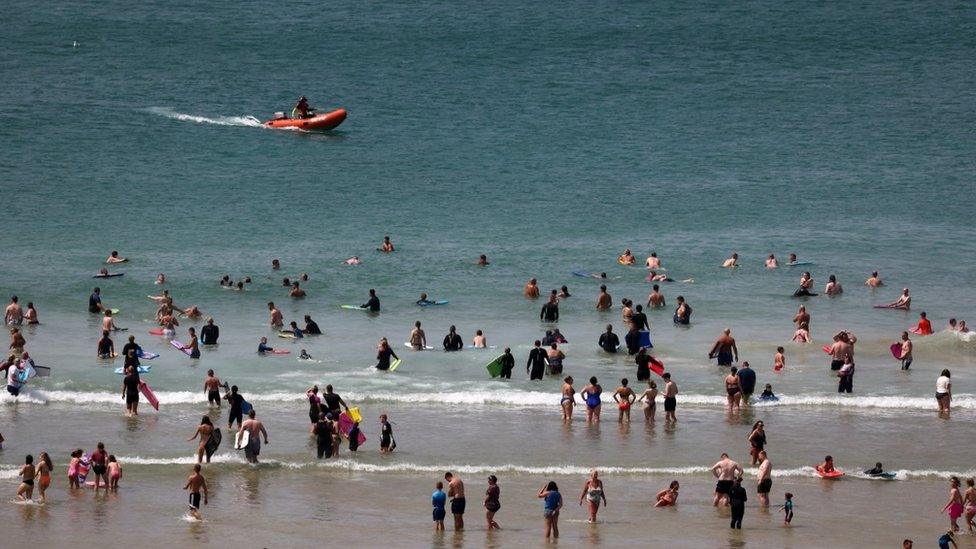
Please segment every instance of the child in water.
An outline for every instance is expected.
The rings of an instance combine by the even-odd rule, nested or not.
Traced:
[[[759,398],[761,400],[778,400],[778,399],[773,392],[771,384],[766,384],[764,390],[761,394]]]
[[[77,449],[70,454],[71,458],[68,469],[69,488],[80,488],[80,484],[78,476],[79,474],[79,468],[83,451],[82,449]]]
[[[781,508],[784,512],[784,525],[789,525],[793,518],[793,500],[792,502],[793,494],[788,492],[785,495],[785,503]]]
[[[358,439],[360,435],[361,431],[359,426],[359,422],[354,422],[353,426],[348,433],[349,447],[350,452],[357,452],[359,443]]]
[[[120,464],[114,455],[109,455],[107,468],[110,480],[110,490],[117,490],[119,481],[122,475],[122,469]]]
[[[302,349],[299,358],[302,360],[311,360],[312,358],[307,352],[305,349]]]
[[[824,463],[817,467],[823,473],[829,473],[835,470],[832,456],[828,455],[825,458]]]
[[[785,366],[785,362],[784,347],[780,346],[781,347],[777,347],[777,351],[774,356],[774,371],[780,372]]]

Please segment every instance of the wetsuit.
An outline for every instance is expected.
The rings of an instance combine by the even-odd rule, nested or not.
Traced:
[[[443,339],[443,344],[445,351],[457,351],[463,349],[463,342],[461,338],[458,334],[454,333],[450,333]]]
[[[650,379],[650,374],[649,365],[651,360],[650,355],[645,354],[636,356],[635,361],[637,365],[637,381],[645,381]]]
[[[201,332],[200,334],[202,343],[206,345],[216,345],[219,337],[219,329],[217,325],[206,324],[201,328]]]
[[[606,353],[616,353],[620,344],[618,336],[611,332],[604,332],[599,339],[598,344]]]
[[[741,485],[732,487],[729,493],[729,498],[731,510],[731,528],[737,529],[741,529],[743,516],[744,516],[744,506],[747,499],[747,492]]]
[[[692,311],[691,307],[684,303],[684,315],[679,316],[677,312],[678,310],[677,308],[673,317],[673,321],[675,324],[686,325],[690,324],[690,318]]]
[[[380,312],[380,302],[377,296],[371,296],[365,304],[361,305],[361,308],[367,309],[371,312]]]
[[[642,312],[632,314],[631,320],[632,326],[639,330],[649,330],[649,325],[646,314]]]
[[[739,379],[739,384],[744,397],[748,398],[750,396],[754,393],[756,382],[756,376],[755,371],[750,368],[742,368],[737,372],[737,376]]]
[[[392,425],[388,422],[382,423],[381,436],[381,440],[380,444],[382,449],[388,449],[393,450],[396,446],[394,439],[393,441],[393,436]]]
[[[501,366],[500,376],[501,378],[510,379],[515,364],[514,357],[511,353],[505,353],[501,358],[500,362]]]
[[[640,344],[640,332],[634,328],[625,335],[625,344],[628,350],[628,355],[633,355],[637,354],[641,347]]]
[[[540,312],[540,320],[543,320],[547,322],[554,322],[558,321],[559,317],[559,313],[558,304],[551,302],[547,302],[542,308]]]
[[[100,358],[110,358],[111,356],[114,345],[111,339],[107,337],[104,337],[98,341],[98,354]]]
[[[332,455],[333,433],[333,422],[326,420],[321,420],[316,422],[314,432],[316,436],[317,452],[318,459],[327,458]]]
[[[125,401],[128,406],[139,402],[139,391],[140,379],[138,373],[129,374],[124,377],[123,384],[125,388]]]
[[[94,293],[90,295],[88,309],[90,313],[98,313],[102,311],[100,307],[101,303],[101,299],[99,294]]]
[[[332,414],[334,419],[338,419],[341,412],[341,399],[339,395],[335,393],[324,393],[322,396],[325,406],[330,414]]]
[[[244,400],[243,396],[238,393],[232,393],[224,396],[224,398],[228,400],[230,404],[230,409],[228,417],[228,428],[230,428],[236,420],[239,426],[242,424],[243,416],[243,410],[242,408]]]
[[[385,349],[379,350],[377,356],[378,362],[375,369],[382,370],[389,370],[390,366],[390,361],[391,355],[394,359],[398,359],[397,355],[395,354],[391,348],[387,347]]]
[[[542,380],[544,374],[546,361],[548,357],[546,351],[540,347],[536,347],[531,350],[527,362],[527,370],[530,374],[530,380]]]
[[[353,426],[350,430],[348,434],[349,444],[349,451],[357,451],[359,444],[359,437],[361,432],[358,426]]]
[[[321,335],[322,333],[317,323],[312,320],[307,321],[304,329],[304,333],[310,335]]]

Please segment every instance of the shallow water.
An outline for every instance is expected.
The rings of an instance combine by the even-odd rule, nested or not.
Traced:
[[[637,539],[687,546],[891,546],[906,536],[933,542],[947,522],[940,514],[949,474],[974,475],[966,449],[976,408],[976,340],[945,333],[917,339],[913,370],[902,373],[886,348],[926,310],[938,330],[951,318],[976,319],[973,238],[974,12],[971,6],[761,4],[486,4],[272,3],[146,6],[65,2],[44,9],[16,0],[2,16],[8,44],[0,90],[0,183],[6,215],[0,293],[36,303],[43,324],[25,329],[31,355],[54,370],[16,400],[0,396],[1,486],[12,494],[23,454],[50,451],[59,471],[48,507],[3,506],[0,519],[33,545],[138,539],[117,525],[134,521],[156,539],[173,544],[238,539],[266,545],[309,544],[327,524],[330,540],[371,545],[535,544],[541,539],[537,487],[552,476],[575,492],[590,467],[600,467],[615,498],[594,529],[567,510],[563,541],[608,544]],[[655,250],[676,282],[662,285],[670,306],[649,313],[656,354],[680,386],[678,427],[618,425],[608,416],[599,428],[559,422],[557,379],[531,384],[521,370],[531,343],[550,327],[537,321],[540,303],[521,298],[524,281],[537,276],[544,291],[567,284],[574,296],[560,304],[566,370],[581,383],[594,374],[608,391],[636,373],[628,357],[601,353],[595,342],[608,322],[623,336],[618,300],[647,301],[646,270],[617,265],[613,258],[627,246],[641,259]],[[240,387],[272,431],[266,466],[252,470],[225,446],[207,471],[216,492],[203,524],[182,523],[181,487],[193,445],[183,443],[207,408],[201,386],[207,368]],[[786,488],[797,492],[797,527],[787,531],[749,507],[745,532],[731,535],[709,505],[711,465],[722,450],[746,459],[748,426],[766,420],[777,476],[774,503]],[[85,299],[96,284],[129,332],[147,349],[161,354],[146,377],[163,404],[133,420],[122,418],[116,363],[93,359],[100,321],[86,313]],[[502,480],[505,531],[486,538],[478,518],[463,539],[430,537],[428,494],[445,467],[465,472],[476,495],[492,471]],[[307,442],[303,390],[327,382],[364,411],[367,449],[319,466]],[[222,327],[220,345],[192,361],[149,334],[159,271],[178,305],[196,304]],[[781,400],[728,419],[723,412],[722,373],[705,359],[709,345],[727,325],[763,383],[772,383]],[[100,439],[123,461],[127,476],[119,496],[68,495],[60,478],[71,448],[90,448]],[[259,123],[300,94],[323,108],[346,107],[350,119],[328,135],[264,130]],[[837,395],[821,346],[840,328],[859,335],[854,396]],[[762,269],[766,254],[809,260],[818,291],[834,273],[847,289],[840,298],[790,299],[801,268]],[[414,353],[401,346],[418,319],[435,347],[453,323],[467,343],[479,328],[497,350]],[[824,484],[809,468],[829,451],[851,473],[881,461],[900,475],[890,484],[854,478]],[[299,342],[279,340],[268,330],[266,303],[272,299],[291,321],[311,313],[326,334]],[[937,419],[932,392],[941,369],[954,371],[953,419]],[[375,341],[387,336],[405,362],[394,375],[373,371]],[[678,510],[647,510],[646,502],[674,476],[682,479],[682,500]],[[483,367],[506,345],[516,354],[515,380],[489,381]],[[598,281],[571,276],[576,269],[609,273],[614,312],[594,311]],[[376,454],[377,415],[392,416],[400,448],[392,457]],[[812,345],[791,344],[792,317],[801,302],[812,313]],[[131,258],[114,280],[90,279],[112,248]],[[691,329],[677,329],[669,321],[675,296],[684,295],[696,310]],[[890,300],[909,285],[916,305],[911,313],[871,309]],[[361,302],[376,287],[384,310],[377,317],[337,307]],[[304,300],[290,300],[279,279],[309,272]],[[243,294],[219,288],[223,274],[255,279]],[[260,358],[254,351],[262,335],[292,355]],[[241,533],[240,508],[261,511],[259,530]],[[786,348],[787,370],[774,375],[771,357],[779,344]],[[422,291],[450,305],[421,309],[412,304]],[[879,269],[888,286],[869,292],[861,282]],[[387,233],[400,250],[389,256],[372,251]],[[744,265],[733,272],[716,267],[734,250]],[[374,539],[347,528],[350,515]],[[322,362],[297,362],[302,347]],[[353,254],[364,258],[359,268],[340,264]],[[484,252],[492,266],[473,265]]]

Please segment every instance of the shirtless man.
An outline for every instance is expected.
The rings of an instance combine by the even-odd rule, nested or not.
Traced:
[[[648,296],[647,306],[650,308],[662,308],[666,306],[665,298],[661,292],[658,284],[654,284],[652,288],[652,293]]]
[[[463,530],[464,526],[463,517],[465,510],[466,504],[463,481],[459,477],[455,476],[450,472],[446,472],[444,477],[448,484],[448,496],[451,500],[451,510],[454,520],[454,527],[455,531]]]
[[[831,274],[829,276],[827,285],[825,287],[824,293],[829,296],[834,296],[839,295],[843,293],[843,289],[841,285],[837,280],[835,275]]]
[[[730,258],[726,259],[721,266],[724,268],[734,268],[739,266],[737,262],[738,258],[738,253],[733,253]]]
[[[204,388],[208,401],[208,406],[220,408],[221,404],[221,398],[219,390],[222,386],[220,379],[215,375],[213,370],[209,368],[204,384]]]
[[[261,421],[255,419],[255,412],[252,408],[248,413],[248,419],[241,424],[238,432],[249,431],[249,442],[245,449],[245,457],[249,463],[258,463],[258,455],[260,454],[261,444],[259,434],[264,436],[264,445],[269,444],[267,433]]]
[[[624,265],[632,265],[636,263],[636,259],[633,255],[630,249],[626,249],[618,258],[618,262]]]
[[[606,285],[601,285],[596,305],[596,310],[609,310],[612,306],[612,298],[608,292]]]
[[[193,436],[187,439],[187,441],[192,441],[199,436],[199,443],[197,453],[198,463],[202,462],[204,458],[206,450],[206,446],[210,439],[214,430],[214,427],[209,417],[210,416],[203,416],[202,420]],[[211,462],[209,456],[207,458],[207,463]]]
[[[270,312],[270,327],[277,330],[283,328],[283,316],[280,310],[276,308],[274,302],[268,302],[267,307]]]
[[[830,346],[831,364],[830,366],[832,371],[838,371],[844,365],[847,360],[852,359],[852,345],[839,333],[833,337],[834,343]]]
[[[713,505],[717,507],[720,503],[725,506],[729,504],[729,495],[735,479],[743,475],[743,468],[736,462],[730,459],[728,453],[722,453],[720,459],[711,469],[712,473],[718,479],[714,494]]]
[[[645,262],[645,267],[649,269],[661,269],[661,264],[660,260],[657,256],[656,252],[652,252]]]
[[[778,262],[774,254],[769,254],[768,258],[765,261],[765,267],[769,269],[773,269],[778,267]]]
[[[385,236],[380,248],[376,250],[387,253],[394,252],[395,248],[391,241],[389,236]]]
[[[409,341],[411,346],[414,350],[425,350],[427,346],[426,337],[424,332],[421,328],[421,322],[416,320],[414,329],[410,333]]]
[[[573,386],[574,379],[570,376],[564,377],[564,383],[561,390],[561,396],[560,405],[562,409],[562,415],[564,422],[570,422],[575,404],[575,390]]]
[[[295,298],[302,298],[307,296],[306,292],[300,288],[300,283],[296,281],[292,283],[290,293],[289,291],[289,296]]]
[[[903,310],[909,310],[911,305],[911,297],[908,288],[904,288],[902,294],[898,299],[893,302],[886,305],[885,307]]]
[[[628,379],[625,378],[621,380],[621,387],[617,388],[613,396],[614,401],[618,404],[619,412],[617,421],[622,423],[625,417],[628,423],[630,422],[630,414],[631,408],[637,397],[633,390],[628,387]]]
[[[106,260],[106,264],[111,264],[122,263],[128,261],[128,259],[123,257],[119,257],[119,252],[113,250],[110,255]]]
[[[524,297],[528,299],[535,299],[539,297],[540,293],[536,278],[531,278],[525,286],[523,293]]]
[[[865,285],[869,287],[874,288],[884,285],[881,279],[880,279],[878,271],[874,271],[869,278],[865,281]]]
[[[792,320],[798,330],[800,326],[806,324],[808,335],[810,330],[809,326],[811,318],[810,314],[806,310],[805,306],[801,305]]]
[[[202,489],[203,495],[203,501],[204,505],[208,505],[208,489],[206,481],[201,472],[202,467],[199,463],[194,465],[192,474],[188,478],[183,490],[189,490],[189,513],[197,520],[203,520],[199,510],[200,506],[200,492]]]
[[[772,482],[771,476],[772,470],[772,464],[767,455],[767,451],[761,450],[758,455],[760,462],[757,477],[758,484],[757,491],[761,507],[768,507],[769,503],[769,494]]]
[[[723,335],[718,338],[709,352],[709,358],[718,358],[718,366],[732,366],[733,360],[738,363],[738,352],[735,339],[731,337],[731,329],[727,328],[723,331]]]
[[[118,331],[123,330],[115,324],[113,319],[111,310],[107,309],[104,312],[104,316],[102,322],[102,329],[109,331]]]
[[[15,295],[11,297],[11,301],[5,310],[4,323],[8,325],[20,325],[23,321],[23,312],[18,302],[18,297]]]
[[[670,372],[665,372],[662,376],[665,382],[664,395],[665,423],[676,424],[676,396],[678,393],[678,388],[675,382],[672,381]]]
[[[901,367],[902,370],[908,370],[912,364],[913,358],[912,354],[913,348],[913,344],[909,337],[908,331],[903,331],[901,338],[901,351],[900,358],[902,366]]]

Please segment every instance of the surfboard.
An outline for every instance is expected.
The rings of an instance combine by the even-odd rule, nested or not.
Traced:
[[[85,483],[91,464],[91,452],[82,457],[79,461],[78,468],[78,473],[77,477],[79,483]]]
[[[287,350],[275,349],[274,350],[266,351],[262,354],[271,355],[286,355],[291,353]]]
[[[501,360],[505,355],[501,355],[486,365],[486,368],[491,378],[495,378],[501,376],[502,366]]]
[[[837,479],[844,476],[845,474],[844,472],[837,469],[833,471],[826,473],[822,472],[820,466],[817,466],[816,469],[817,474],[822,478],[827,479]]]
[[[899,343],[893,343],[889,348],[892,355],[895,359],[901,359],[902,345]]]
[[[243,450],[249,443],[249,437],[250,439],[249,431],[245,430],[238,432],[235,438],[235,442],[234,447],[235,450]]]
[[[811,261],[797,261],[799,262],[786,263],[783,265],[788,267],[803,266],[812,265],[815,263]]]
[[[428,301],[430,300],[423,302],[416,303],[417,305],[422,307],[435,306],[445,305],[450,302],[447,300]]]
[[[164,329],[162,328],[153,328],[147,332],[151,335],[162,336],[164,335]]]
[[[869,477],[876,479],[889,480],[894,480],[896,477],[896,473],[890,472],[883,472],[878,474],[869,474]]]
[[[401,365],[402,361],[401,359],[397,358],[392,362],[388,371],[396,371],[399,366]]]
[[[357,422],[362,422],[362,417],[359,407],[351,407],[347,412],[352,420],[352,421]]]
[[[49,377],[51,373],[51,369],[50,367],[35,365],[34,367],[37,373],[37,377]]]
[[[104,274],[98,273],[100,274],[93,275],[93,278],[106,278],[119,277],[124,276],[125,273],[114,273]]]
[[[650,336],[650,332],[646,330],[643,330],[639,332],[640,334],[640,341],[639,343],[640,347],[649,348],[653,348],[653,344],[652,344]]]
[[[830,354],[832,353],[830,345],[824,345],[822,348],[823,352],[827,353],[825,354]]]
[[[885,309],[894,308],[887,305],[873,305],[873,308],[878,309]]]
[[[368,311],[369,309],[367,308],[361,307],[357,305],[348,304],[344,304],[339,306],[342,309],[351,310]]]
[[[137,368],[137,373],[142,374],[149,374],[152,367],[151,365],[146,366],[140,365]],[[125,371],[123,367],[119,367],[114,370],[115,374],[124,375]]]
[[[152,360],[159,357],[160,355],[156,353],[148,352],[141,349],[137,356],[141,359],[146,360]]]
[[[408,348],[413,349],[413,347],[410,342],[406,342],[405,341],[404,346]],[[422,349],[424,350],[433,350],[434,348],[430,346],[427,346]]]
[[[653,356],[650,356],[649,369],[660,376],[663,376],[664,372],[664,364]]]
[[[114,308],[116,309],[109,309],[110,312],[114,315],[116,315],[120,313],[120,309]]]
[[[757,399],[760,401],[769,402],[775,402],[779,401],[779,398],[775,396],[769,396],[765,397],[761,396]]]
[[[338,424],[339,432],[348,438],[349,433],[354,425],[354,420],[347,413],[343,412],[339,417]],[[358,445],[361,446],[366,442],[366,438],[360,429],[358,440]]]
[[[253,406],[247,401],[245,399],[242,403],[241,409],[243,414],[246,415],[252,410],[253,410]]]
[[[218,448],[222,440],[222,436],[220,428],[215,428],[212,433],[210,438],[205,446],[205,451],[207,459],[209,460]]]
[[[297,339],[297,338],[293,333],[280,332],[276,335],[280,338],[287,339]]]
[[[177,340],[171,340],[170,343],[173,347],[182,352],[188,356],[191,354],[191,349],[179,341]]]
[[[140,380],[140,386],[139,384],[140,391],[145,397],[150,405],[156,410],[158,411],[159,407],[159,402],[156,396],[146,382]]]

